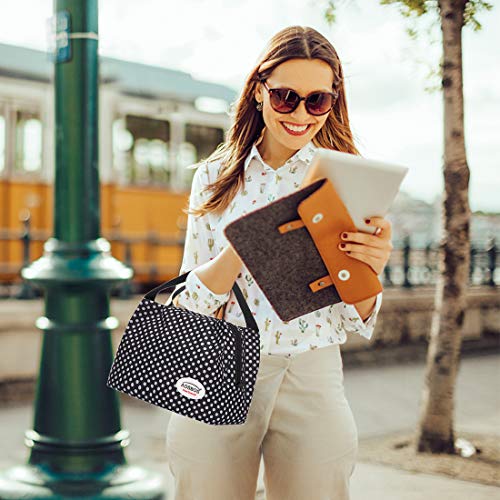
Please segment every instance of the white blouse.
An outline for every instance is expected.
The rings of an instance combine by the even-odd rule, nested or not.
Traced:
[[[179,275],[192,270],[217,256],[229,243],[222,230],[234,219],[299,189],[307,168],[317,148],[311,141],[298,151],[279,168],[274,169],[265,163],[257,148],[262,136],[254,144],[244,164],[245,172],[245,183],[222,215],[207,214],[197,217],[188,215],[184,252]],[[306,314],[287,322],[280,319],[244,264],[236,281],[243,293],[259,327],[261,341],[260,352],[289,357],[308,350],[346,342],[347,335],[356,333],[368,339],[372,336],[382,301],[382,291],[377,295],[374,310],[364,323],[355,306],[340,302]],[[214,294],[199,278],[195,272],[190,272],[185,283],[186,289],[177,295],[178,306],[212,316],[220,306],[229,300],[226,307],[224,319],[236,325],[245,326],[244,318],[232,290],[224,294]],[[190,208],[197,206],[208,197],[208,193],[202,193],[202,187],[216,180],[220,167],[220,161],[204,162],[198,166],[193,178],[189,202]]]

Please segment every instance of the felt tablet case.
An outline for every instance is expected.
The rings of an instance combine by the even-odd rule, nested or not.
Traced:
[[[282,321],[289,321],[302,315],[342,301],[352,304],[373,296],[384,290],[377,276],[369,265],[345,254],[338,246],[341,241],[340,235],[343,231],[354,232],[358,231],[342,201],[329,180],[322,178],[292,193],[244,215],[228,224],[223,232]]]

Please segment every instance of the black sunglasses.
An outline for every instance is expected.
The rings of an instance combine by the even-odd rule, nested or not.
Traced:
[[[275,111],[284,114],[292,113],[299,105],[302,100],[304,100],[306,109],[310,115],[319,116],[328,113],[332,108],[338,96],[338,92],[313,92],[304,97],[300,97],[298,93],[291,89],[285,88],[269,88],[265,80],[260,80],[269,93],[271,106]]]

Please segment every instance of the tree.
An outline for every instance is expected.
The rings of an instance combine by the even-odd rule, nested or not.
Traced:
[[[405,18],[418,18],[425,15],[435,16],[440,25],[442,38],[442,53],[439,72],[444,109],[444,146],[443,169],[445,194],[443,204],[444,233],[439,246],[440,253],[439,267],[426,367],[425,380],[422,395],[419,421],[416,433],[416,452],[456,453],[453,423],[454,391],[459,364],[463,326],[465,314],[470,254],[470,209],[468,197],[469,171],[466,157],[464,133],[464,112],[462,50],[462,28],[469,25],[477,32],[481,27],[476,15],[482,9],[491,10],[492,5],[482,0],[379,0],[382,5],[395,4]],[[325,17],[330,24],[336,20],[336,1],[328,1]],[[414,38],[419,34],[413,27],[406,31]]]

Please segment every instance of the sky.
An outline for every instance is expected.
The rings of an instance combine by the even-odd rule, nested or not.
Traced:
[[[356,144],[363,156],[409,166],[409,172],[401,186],[402,190],[417,198],[430,202],[443,193],[443,139],[442,96],[439,91],[429,92],[424,89],[438,83],[428,76],[429,70],[438,67],[440,51],[440,31],[435,29],[426,35],[431,18],[422,19],[418,25],[423,36],[417,41],[411,40],[404,30],[409,24],[394,6],[381,6],[378,0],[337,0],[337,22],[329,27],[324,18],[325,0],[306,0],[299,2],[279,0],[187,0],[174,2],[167,0],[99,0],[99,52],[103,55],[182,70],[202,80],[226,84],[239,92],[245,79],[267,42],[276,32],[289,25],[311,26],[327,37],[334,46],[343,64],[350,121]],[[471,209],[500,212],[500,47],[500,13],[498,2],[493,1],[494,10],[481,12],[478,17],[483,27],[479,33],[464,27],[463,38],[466,154],[470,170],[469,197]],[[0,42],[47,50],[48,42],[46,21],[53,13],[53,0],[0,0]]]

